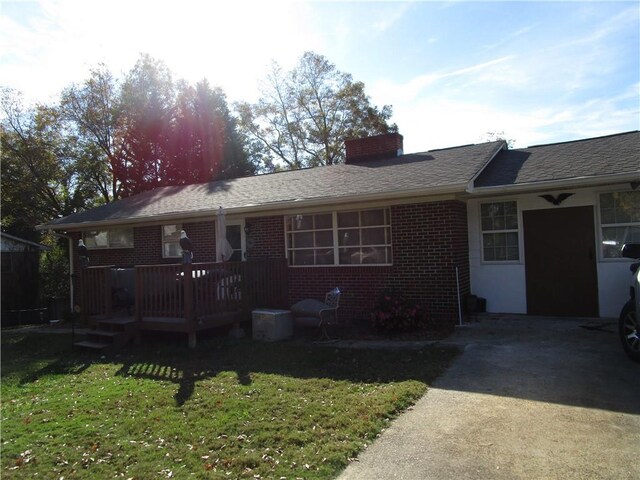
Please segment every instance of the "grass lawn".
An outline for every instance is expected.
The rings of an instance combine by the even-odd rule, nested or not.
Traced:
[[[439,375],[456,355],[456,350],[440,347],[401,351],[357,350],[289,343],[260,343],[249,340],[203,339],[196,350],[187,350],[184,339],[149,338],[141,346],[129,347],[113,357],[72,351],[69,335],[2,332],[2,452],[2,478],[90,479],[221,478],[333,478],[396,416],[424,394],[429,383]]]

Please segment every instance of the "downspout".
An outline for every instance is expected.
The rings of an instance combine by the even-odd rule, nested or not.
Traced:
[[[70,297],[70,312],[74,312],[74,305],[75,307],[74,298],[74,291],[73,280],[75,272],[74,270],[73,253],[73,240],[70,236],[58,233],[52,230],[49,230],[49,233],[55,237],[67,239],[69,244],[69,264],[70,268],[69,275]]]

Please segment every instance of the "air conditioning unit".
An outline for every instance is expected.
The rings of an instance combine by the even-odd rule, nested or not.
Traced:
[[[254,340],[271,341],[275,341],[290,338],[293,334],[293,324],[290,310],[257,309],[252,311],[252,328]]]

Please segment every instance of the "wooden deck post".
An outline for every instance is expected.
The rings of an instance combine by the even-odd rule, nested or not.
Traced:
[[[194,311],[193,277],[193,264],[183,264],[183,282],[184,316],[188,326],[188,344],[189,348],[196,348],[196,325]]]
[[[87,312],[87,294],[88,296],[87,287],[85,284],[86,279],[85,270],[82,268],[77,271],[76,277],[76,281],[75,286],[77,290],[77,307],[79,307],[79,312],[76,311],[76,305],[73,306],[74,310],[73,314],[79,313],[80,319],[82,324],[86,326],[88,317]]]
[[[134,340],[136,344],[140,344],[141,340],[142,315],[143,299],[143,291],[144,293],[142,274],[143,276],[141,269],[137,266],[134,267],[135,277],[135,288],[134,311],[134,317],[136,321],[136,332]]]
[[[106,318],[112,318],[112,286],[111,267],[107,266],[103,268],[104,282],[104,309]]]

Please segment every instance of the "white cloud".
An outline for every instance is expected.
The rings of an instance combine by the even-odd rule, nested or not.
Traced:
[[[400,21],[412,7],[411,3],[403,2],[404,3],[394,2],[390,4],[389,8],[383,9],[371,26],[374,31],[378,33],[384,33]]]
[[[640,75],[637,58],[629,53],[637,50],[637,45],[629,45],[624,40],[638,38],[638,7],[633,6],[608,18],[599,18],[595,29],[586,33],[567,33],[560,42],[549,41],[546,45],[533,42],[526,46],[516,45],[512,51],[508,43],[492,51],[503,55],[482,59],[483,52],[470,52],[468,66],[451,69],[435,69],[398,84],[388,79],[372,83],[372,96],[377,102],[391,104],[394,109],[394,118],[405,138],[405,151],[409,152],[479,142],[488,131],[504,131],[506,137],[514,139],[516,147],[610,134],[624,131],[640,129]],[[524,39],[536,31],[528,25],[516,31],[509,37]]]
[[[420,96],[429,93],[427,89],[444,80],[454,78],[466,84],[472,81],[477,82],[480,74],[483,72],[490,77],[482,77],[488,82],[497,83],[512,77],[508,75],[496,75],[494,70],[497,65],[511,61],[515,56],[505,56],[477,64],[448,71],[441,71],[419,75],[404,83],[400,84],[394,84],[390,79],[384,79],[373,84],[371,90],[372,97],[384,99],[384,102],[393,104],[407,102],[414,100]]]
[[[519,109],[517,105],[507,108],[480,101],[472,102],[432,98],[416,102],[394,106],[394,117],[404,137],[404,146],[407,153],[480,142],[487,132],[504,132],[506,138],[514,139],[516,149],[536,144],[550,143],[572,139],[584,138],[640,129],[640,112],[637,106],[621,106],[621,102],[633,100],[634,92],[627,92],[621,96],[605,99],[598,99],[579,105],[548,104],[533,110]],[[635,85],[635,99],[640,86]]]
[[[103,61],[117,74],[128,71],[141,53],[148,53],[166,63],[176,76],[193,82],[206,77],[212,84],[222,86],[230,98],[250,95],[256,91],[256,79],[261,76],[271,59],[276,59],[285,66],[295,61],[304,50],[319,48],[322,43],[317,35],[305,28],[304,16],[309,13],[306,4],[291,1],[273,2],[209,2],[188,0],[179,2],[124,1],[96,2],[65,0],[41,0],[43,18],[17,23],[8,18],[2,17],[2,44],[12,57],[4,56],[3,82],[27,92],[38,92],[38,97],[53,95],[69,83],[82,80],[90,68]]]
[[[485,49],[490,50],[507,45],[511,43],[516,39],[528,33],[534,29],[536,25],[528,25],[517,30],[509,34],[503,36],[497,41],[493,43],[484,46]]]

